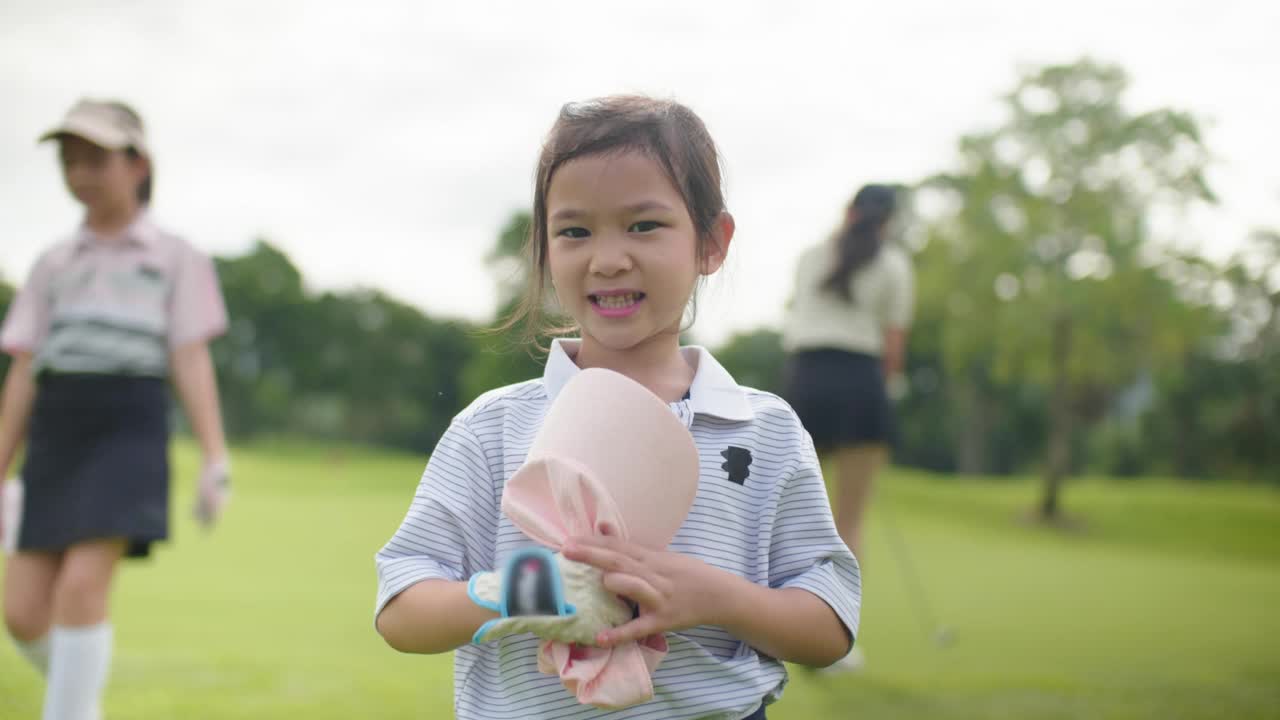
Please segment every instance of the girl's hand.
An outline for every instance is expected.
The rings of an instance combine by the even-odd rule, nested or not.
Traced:
[[[639,615],[634,619],[618,627],[600,632],[595,642],[602,647],[611,647],[629,641],[636,641],[650,635],[716,623],[726,593],[733,593],[733,584],[742,579],[713,567],[698,559],[670,551],[654,551],[612,536],[572,537],[562,550],[565,557],[604,570],[603,584],[609,591],[628,599],[639,606]]]
[[[198,481],[196,502],[194,513],[197,521],[207,529],[212,527],[220,517],[230,495],[230,463],[225,459],[205,461]]]

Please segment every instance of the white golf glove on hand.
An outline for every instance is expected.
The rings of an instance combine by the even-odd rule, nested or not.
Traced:
[[[230,466],[228,460],[224,459],[204,464],[198,482],[194,514],[198,523],[207,529],[212,527],[218,520],[230,496]]]
[[[20,478],[14,477],[5,482],[0,490],[0,547],[7,556],[16,553],[23,505],[23,485]]]
[[[468,595],[476,604],[499,613],[502,617],[487,622],[472,636],[475,644],[491,641],[510,635],[527,632],[546,640],[594,646],[599,631],[620,625],[632,619],[634,610],[624,601],[603,587],[602,571],[591,566],[571,561],[544,548],[536,547],[514,552],[502,571],[482,572],[472,576],[468,585]]]
[[[896,402],[901,402],[908,395],[910,387],[909,381],[905,374],[901,373],[895,373],[886,383],[887,394],[891,401]]]

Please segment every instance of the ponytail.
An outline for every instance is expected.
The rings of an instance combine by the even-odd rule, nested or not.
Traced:
[[[139,184],[136,190],[137,200],[141,206],[149,206],[152,196],[154,180],[154,166],[150,157],[145,155],[140,147],[131,146],[126,149],[126,153],[131,160],[144,159],[148,165],[148,174]],[[110,101],[106,104],[122,114],[142,132],[143,122],[138,112],[125,103],[117,101]]]
[[[851,279],[854,274],[876,258],[882,247],[885,227],[892,216],[896,206],[895,190],[890,185],[865,185],[854,197],[845,223],[836,234],[837,260],[835,267],[822,284],[822,289],[832,292],[848,302],[853,302]]]

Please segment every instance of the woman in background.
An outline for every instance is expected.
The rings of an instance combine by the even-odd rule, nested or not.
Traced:
[[[847,209],[842,225],[828,240],[806,251],[798,261],[793,299],[783,328],[783,344],[789,355],[785,372],[784,394],[801,419],[826,467],[834,467],[836,479],[836,522],[842,539],[859,559],[863,521],[877,471],[886,463],[895,426],[887,386],[902,382],[907,331],[913,311],[914,280],[909,255],[902,249],[886,242],[886,232],[897,208],[897,191],[888,185],[870,184],[859,190]],[[863,663],[859,647],[837,666],[852,670]]]

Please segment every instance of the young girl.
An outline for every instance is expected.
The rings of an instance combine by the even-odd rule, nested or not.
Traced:
[[[16,552],[7,561],[4,592],[5,622],[22,655],[47,678],[44,720],[79,720],[101,717],[99,705],[110,664],[112,633],[107,617],[109,591],[120,558],[147,556],[152,543],[168,537],[168,394],[165,380],[171,376],[204,452],[197,513],[202,522],[213,522],[226,496],[227,464],[215,383],[207,343],[227,326],[225,312],[211,261],[180,238],[158,227],[147,214],[154,174],[140,118],[122,103],[86,100],[74,105],[61,124],[40,139],[57,141],[68,191],[86,209],[80,228],[40,256],[9,311],[0,335],[0,347],[13,357],[0,402],[0,478],[5,476],[25,435],[22,511],[0,514],[20,517]]]
[[[778,698],[788,678],[782,661],[825,667],[848,653],[857,630],[860,596],[858,564],[836,532],[813,447],[794,412],[776,396],[739,386],[704,348],[678,346],[682,320],[699,280],[722,266],[734,233],[734,222],[724,207],[716,148],[699,118],[681,104],[641,97],[611,97],[565,106],[549,135],[538,165],[529,251],[534,279],[518,319],[539,330],[543,278],[550,280],[560,307],[572,316],[581,339],[554,341],[541,379],[487,392],[458,415],[434,451],[403,524],[376,558],[380,578],[375,624],[388,643],[402,652],[437,653],[455,650],[455,709],[458,718],[764,718],[764,706]],[[573,539],[563,550],[567,558],[603,569],[605,587],[639,606],[635,620],[599,635],[596,643],[606,647],[666,632],[670,652],[654,675],[655,700],[611,713],[578,704],[554,676],[538,672],[538,638],[518,634],[484,645],[468,644],[478,627],[495,616],[468,599],[467,580],[474,573],[501,567],[513,551],[532,544],[498,509],[505,481],[522,463],[552,400],[574,374],[588,367],[610,368],[640,383],[666,402],[691,431],[701,458],[701,477],[693,508],[667,552],[657,552],[611,537]]]

